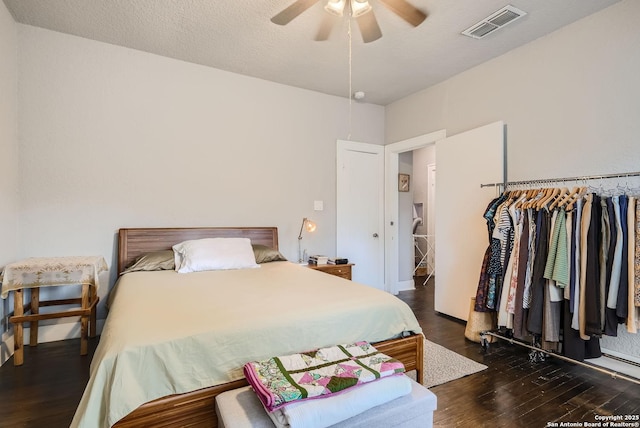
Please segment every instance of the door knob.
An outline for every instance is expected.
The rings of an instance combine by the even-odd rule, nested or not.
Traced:
[[[378,233],[374,233],[372,236],[375,238],[378,238],[379,234],[378,236]]]

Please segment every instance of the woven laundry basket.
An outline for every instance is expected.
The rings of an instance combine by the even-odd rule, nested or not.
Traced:
[[[465,337],[470,340],[479,343],[481,342],[480,333],[484,331],[489,331],[495,329],[497,325],[496,314],[495,312],[477,312],[474,310],[475,302],[475,298],[470,299],[469,315],[465,330]],[[492,343],[497,339],[495,337],[486,335],[487,342]]]

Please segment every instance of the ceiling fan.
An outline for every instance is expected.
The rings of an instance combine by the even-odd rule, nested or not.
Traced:
[[[314,40],[327,40],[334,24],[336,16],[341,17],[345,12],[355,18],[365,43],[369,43],[378,39],[383,35],[368,0],[322,0],[327,2],[324,8],[329,13],[322,22]],[[428,16],[405,0],[379,0],[382,4],[413,26],[417,28]],[[272,18],[272,22],[279,25],[286,25],[309,8],[321,0],[297,0]]]

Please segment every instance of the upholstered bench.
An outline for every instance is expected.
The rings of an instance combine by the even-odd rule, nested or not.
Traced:
[[[432,392],[412,380],[412,389],[410,394],[373,408],[359,415],[334,425],[330,428],[386,428],[391,426],[407,428],[416,427],[424,428],[433,426],[433,413],[437,406],[437,398]],[[266,413],[261,403],[249,386],[221,393],[216,399],[216,408],[218,419],[218,426],[222,428],[273,428],[274,424]]]

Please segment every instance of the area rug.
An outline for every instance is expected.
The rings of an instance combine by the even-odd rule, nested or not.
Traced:
[[[483,365],[450,350],[444,347],[425,339],[424,344],[424,380],[423,385],[427,388],[446,383],[483,370],[488,367]]]

